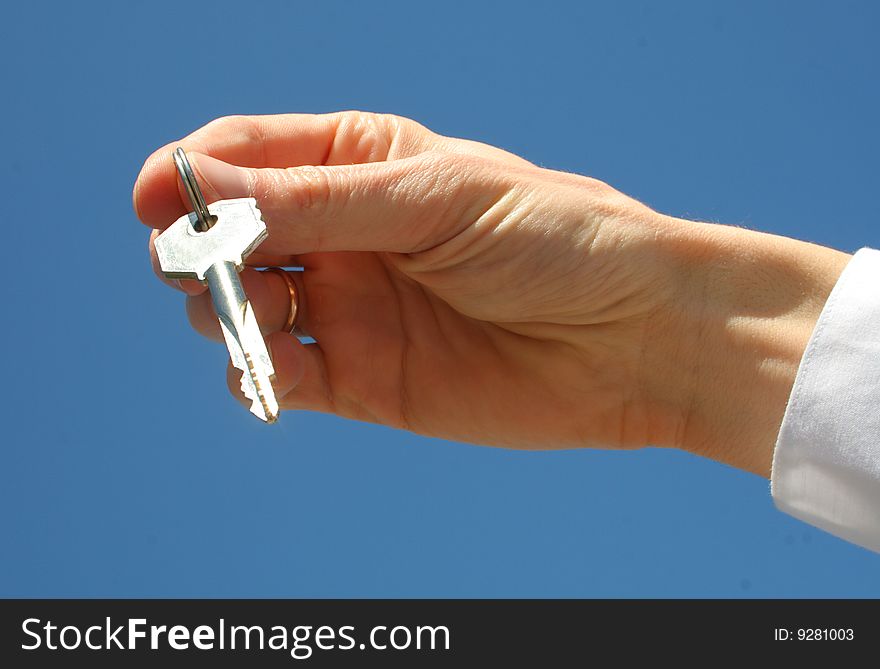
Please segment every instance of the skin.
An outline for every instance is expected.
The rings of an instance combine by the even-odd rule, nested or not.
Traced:
[[[152,239],[188,210],[170,154],[176,145],[186,149],[208,202],[224,198],[255,196],[269,228],[269,238],[247,262],[253,266],[303,266],[303,273],[294,273],[301,298],[298,327],[318,342],[307,345],[281,330],[291,305],[283,277],[246,268],[241,278],[269,343],[276,369],[276,390],[283,408],[320,411],[470,443],[533,449],[586,447],[635,448],[649,445],[684,449],[768,477],[776,437],[802,353],[827,297],[850,256],[799,241],[731,227],[693,222],[662,215],[595,179],[540,168],[510,153],[479,143],[437,135],[411,120],[388,115],[345,112],[325,115],[289,115],[222,118],[155,152],[146,162],[134,186],[133,203],[139,219],[154,229],[149,246],[157,269]],[[221,339],[209,297],[199,283],[165,281],[187,292],[187,313],[194,328],[211,339]],[[241,400],[237,371],[229,370],[230,389]]]

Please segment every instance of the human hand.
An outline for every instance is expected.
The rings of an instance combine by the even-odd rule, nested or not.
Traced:
[[[438,136],[409,119],[347,111],[339,114],[223,118],[152,154],[137,180],[133,198],[139,218],[157,233],[186,212],[170,153],[174,145],[186,149],[208,200],[250,196],[257,198],[270,235],[248,264],[304,267],[294,274],[302,301],[298,325],[317,342],[308,345],[281,331],[291,305],[283,277],[246,268],[241,278],[269,343],[276,369],[276,389],[282,408],[316,410],[467,442],[522,448],[670,446],[686,449],[767,475],[776,433],[800,357],[823,303],[847,259],[844,254],[784,238],[663,216],[595,179],[543,169],[501,150],[474,142]],[[183,281],[191,324],[208,338],[221,338],[209,298],[200,285]],[[239,395],[238,378],[230,371],[230,388]]]

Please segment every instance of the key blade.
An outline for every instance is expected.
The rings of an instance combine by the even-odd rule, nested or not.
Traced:
[[[278,419],[279,408],[271,382],[274,375],[274,368],[249,301],[244,303],[239,318],[230,318],[230,314],[218,314],[218,318],[230,355],[231,362],[235,368],[241,371],[241,389],[245,397],[251,402],[250,412],[267,423],[273,423]]]
[[[272,362],[251,305],[244,293],[234,263],[230,262],[219,262],[208,269],[206,276],[215,310],[224,336],[233,366],[241,372],[241,389],[246,398],[251,402],[250,411],[264,422],[273,423],[278,419],[279,408],[271,382],[275,374]]]

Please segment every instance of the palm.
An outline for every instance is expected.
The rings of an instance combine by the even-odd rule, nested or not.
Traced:
[[[590,373],[589,365],[572,364],[570,351],[558,341],[549,341],[510,331],[504,327],[463,315],[398,270],[392,257],[370,253],[326,253],[303,256],[305,294],[310,310],[310,332],[319,343],[322,369],[317,385],[306,382],[294,391],[296,406],[332,411],[347,417],[405,428],[424,434],[479,443],[519,447],[583,445],[587,443],[620,444],[617,413],[619,395],[606,384],[607,375]],[[595,370],[616,363],[598,348],[590,360]],[[572,421],[572,415],[580,415],[584,420]]]

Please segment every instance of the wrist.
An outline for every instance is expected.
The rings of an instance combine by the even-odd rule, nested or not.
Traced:
[[[680,358],[686,372],[680,392],[684,422],[677,447],[768,477],[776,438],[803,353],[827,298],[851,256],[828,248],[777,236],[725,226],[678,221],[682,232],[677,253],[685,269],[681,275],[688,278],[679,291],[679,329],[683,333]]]

